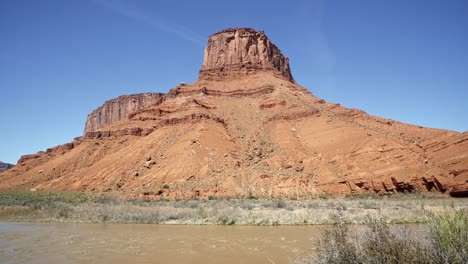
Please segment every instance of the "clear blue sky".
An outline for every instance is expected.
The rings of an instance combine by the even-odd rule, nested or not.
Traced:
[[[192,82],[196,80],[202,61],[204,46],[209,35],[224,28],[247,26],[264,31],[290,60],[293,74],[297,82],[325,100],[360,109],[372,114],[419,125],[461,131],[468,131],[468,1],[442,0],[334,1],[262,1],[238,0],[230,4],[220,1],[164,1],[96,0],[69,1],[57,0],[25,1],[3,0],[0,4],[0,161],[15,163],[22,154],[34,153],[59,144],[65,143],[82,134],[87,114],[107,100],[125,94],[145,92],[166,92],[180,82]]]

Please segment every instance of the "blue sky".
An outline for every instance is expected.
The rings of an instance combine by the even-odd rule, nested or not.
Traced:
[[[82,135],[87,114],[107,100],[125,94],[145,92],[166,92],[181,82],[192,82],[196,80],[203,56],[203,49],[209,35],[224,28],[246,26],[264,31],[290,60],[293,74],[297,82],[325,100],[360,109],[372,114],[423,126],[448,129],[462,132],[468,130],[468,1],[395,0],[389,1],[362,0],[292,1],[250,1],[240,0],[227,4],[221,1],[84,0],[80,1],[47,0],[37,1],[16,1],[2,0],[0,4],[0,108],[0,161],[15,163],[21,155],[31,153],[71,141],[74,137]]]

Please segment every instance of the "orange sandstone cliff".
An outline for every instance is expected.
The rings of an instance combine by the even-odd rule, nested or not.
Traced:
[[[173,198],[243,196],[304,198],[316,196],[325,193],[335,195],[368,193],[423,192],[440,192],[458,196],[468,196],[468,133],[420,127],[370,115],[362,111],[327,102],[315,96],[294,81],[287,59],[265,34],[248,28],[226,29],[209,37],[198,82],[176,86],[166,94],[151,93],[123,96],[109,101],[88,115],[84,135],[67,144],[57,146],[36,154],[23,156],[15,167],[0,174],[0,189],[63,190],[119,193],[122,197]]]

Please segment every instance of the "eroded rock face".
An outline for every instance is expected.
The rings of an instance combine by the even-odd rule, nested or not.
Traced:
[[[47,149],[32,155],[24,155],[13,168],[0,174],[0,189],[59,190],[103,192],[116,191],[124,197],[156,199],[187,199],[195,197],[235,197],[242,196],[306,198],[317,197],[323,194],[340,195],[371,193],[439,192],[457,196],[468,196],[468,133],[420,127],[370,115],[358,109],[350,109],[318,98],[292,80],[287,60],[262,32],[256,32],[250,29],[228,29],[212,36],[207,47],[205,59],[198,82],[176,86],[165,95],[152,93],[124,96],[108,101],[89,115],[84,136],[75,138],[72,142]]]
[[[126,95],[110,100],[106,102],[100,107],[95,110],[88,115],[85,128],[85,134],[89,132],[93,132],[104,126],[120,121],[127,118],[128,114],[135,112],[135,111],[147,106],[161,103],[163,99],[163,94],[159,93],[141,93],[143,94]]]
[[[293,78],[289,66],[288,60],[274,44],[269,39],[264,32],[258,32],[249,28],[235,28],[233,29],[227,29],[214,34],[209,38],[208,43],[205,49],[204,61],[200,73],[200,79],[222,79],[250,74],[262,70],[269,70],[276,71],[282,76],[288,80],[293,82]]]

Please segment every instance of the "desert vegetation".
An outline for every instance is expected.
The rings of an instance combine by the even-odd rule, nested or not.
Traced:
[[[389,225],[384,217],[367,216],[365,223],[365,231],[360,233],[353,232],[352,228],[346,222],[341,211],[333,215],[335,223],[324,230],[314,253],[308,258],[297,260],[297,264],[316,263],[388,263],[433,263],[442,264],[446,263],[457,264],[468,263],[468,218],[466,210],[460,209],[458,210],[450,210],[428,213],[426,219],[428,232],[427,239],[420,240],[412,238],[404,227]]]
[[[379,215],[385,218],[388,223],[418,223],[427,222],[426,214],[446,209],[468,209],[468,199],[454,199],[438,194],[425,194],[421,193],[384,196],[369,195],[345,197],[324,197],[306,200],[268,199],[257,199],[253,197],[223,198],[180,200],[146,200],[142,199],[124,200],[108,195],[93,195],[81,193],[65,192],[25,192],[21,193],[4,192],[0,194],[0,221],[41,222],[124,223],[182,224],[257,225],[295,225],[328,224],[334,223],[336,219],[330,215],[339,210],[345,223],[361,224],[368,222],[367,215]]]

